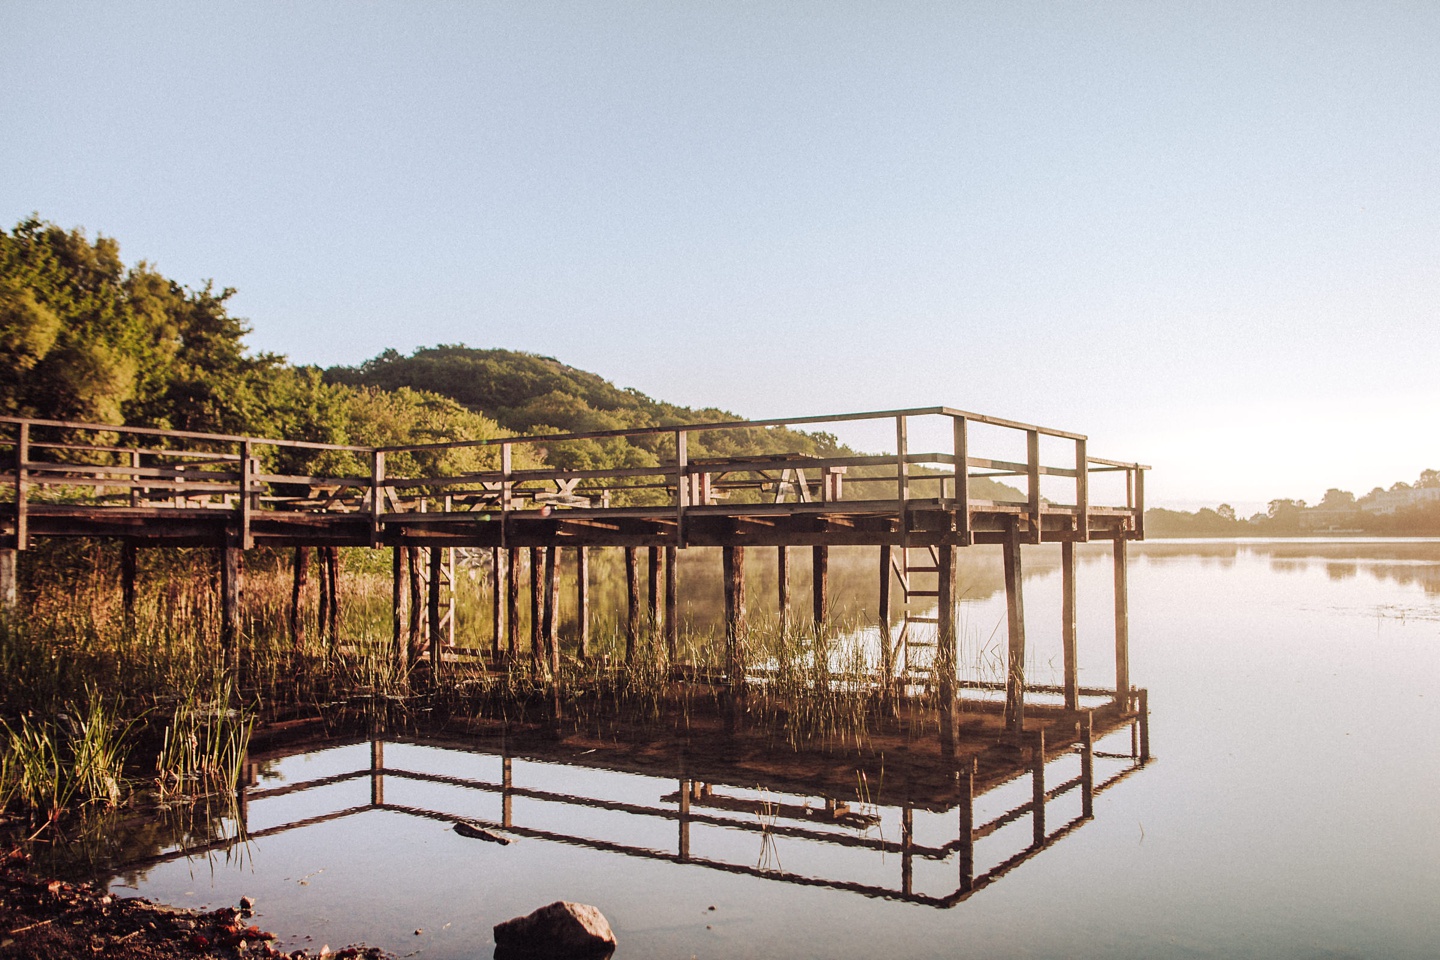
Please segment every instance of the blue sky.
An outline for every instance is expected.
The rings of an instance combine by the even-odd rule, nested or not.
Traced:
[[[1151,496],[1165,502],[1318,498],[1330,484],[1361,492],[1439,466],[1440,359],[1440,5],[1429,3],[209,3],[4,3],[0,17],[0,224],[31,214],[119,238],[126,260],[146,259],[180,281],[237,287],[234,309],[253,324],[252,346],[313,364],[355,363],[386,348],[460,342],[541,352],[662,398],[760,417],[942,403],[1088,433],[1093,453],[1154,463]]]

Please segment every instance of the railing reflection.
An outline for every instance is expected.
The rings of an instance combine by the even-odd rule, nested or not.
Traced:
[[[1094,798],[1142,768],[1148,759],[1148,741],[1142,754],[1137,724],[1113,726],[1097,738],[1087,714],[1074,742],[1048,750],[1042,734],[1032,742],[1030,753],[997,778],[990,769],[982,785],[972,762],[955,772],[944,801],[937,806],[933,792],[922,805],[848,802],[824,794],[824,787],[797,802],[745,794],[765,789],[716,782],[698,769],[683,773],[651,804],[517,784],[512,755],[502,750],[464,750],[413,739],[370,739],[368,766],[318,778],[271,787],[258,786],[258,763],[249,763],[238,792],[239,835],[153,858],[151,864],[211,852],[237,842],[251,841],[378,810],[618,854],[945,908],[958,904],[1079,828],[1094,816]],[[888,884],[784,870],[764,856],[755,864],[717,856],[697,856],[692,850],[692,831],[698,826],[760,836],[762,850],[780,840],[818,846],[868,850],[881,858],[898,857],[898,881]],[[515,799],[543,802],[573,813],[588,809],[676,823],[674,844],[661,849],[611,837],[587,835],[515,816]],[[323,787],[354,781],[368,781],[370,801],[252,831],[249,826],[255,807],[285,796],[316,793]],[[386,800],[387,783],[427,784],[499,796],[500,817],[494,820]],[[499,759],[499,780],[446,775],[386,764],[386,744]],[[1030,798],[977,822],[977,798],[1028,777]],[[938,894],[916,891],[916,862],[954,863],[954,888]],[[942,843],[919,843],[915,826],[916,810],[949,815],[954,834]],[[1057,799],[1079,791],[1079,813],[1052,827],[1051,811]],[[1030,839],[1013,853],[1015,842],[991,844],[991,839],[1029,820]],[[1050,786],[1046,777],[1064,764],[1072,769],[1078,754],[1079,774]],[[1108,738],[1124,738],[1130,726],[1129,752],[1097,749]],[[885,838],[881,822],[899,819],[899,839]],[[566,764],[580,770],[605,770],[569,759]],[[653,784],[653,778],[615,773]],[[793,785],[786,785],[782,793],[795,798]],[[1096,773],[1097,761],[1106,767],[1102,776]]]

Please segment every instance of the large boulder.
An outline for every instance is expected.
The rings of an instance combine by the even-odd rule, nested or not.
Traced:
[[[494,925],[495,960],[574,960],[608,957],[614,951],[616,940],[608,922],[598,909],[590,905],[558,901],[526,915]]]

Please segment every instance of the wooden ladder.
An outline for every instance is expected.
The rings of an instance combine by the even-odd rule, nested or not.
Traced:
[[[902,546],[891,553],[892,568],[900,586],[899,600],[900,608],[899,628],[895,636],[895,659],[898,669],[898,680],[903,686],[922,685],[928,690],[931,682],[933,662],[938,645],[937,638],[939,621],[934,608],[939,595],[938,586],[939,557],[934,546]]]

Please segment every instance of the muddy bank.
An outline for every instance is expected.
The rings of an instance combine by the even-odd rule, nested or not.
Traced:
[[[309,960],[332,957],[338,960],[389,960],[390,955],[374,947],[350,946],[340,949],[280,951],[272,933],[254,925],[248,903],[203,913],[178,909],[137,897],[117,897],[92,884],[52,880],[32,874],[28,857],[13,851],[0,860],[0,958],[12,960],[69,960],[91,957],[125,960],[236,960],[242,958]]]

